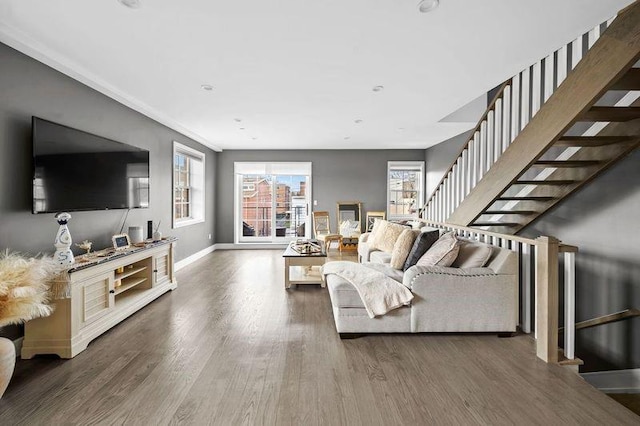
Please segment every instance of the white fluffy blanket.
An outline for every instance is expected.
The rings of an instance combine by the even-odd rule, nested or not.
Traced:
[[[326,275],[334,274],[346,280],[354,286],[359,294],[370,318],[385,314],[392,310],[409,304],[414,297],[410,290],[400,283],[392,279],[380,272],[357,263],[343,261],[327,262],[322,268],[323,279]]]

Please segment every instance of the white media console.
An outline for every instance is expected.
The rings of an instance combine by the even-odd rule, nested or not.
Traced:
[[[55,354],[63,358],[71,358],[86,349],[88,344],[94,339],[166,292],[178,288],[174,273],[174,254],[175,238],[148,244],[143,248],[134,248],[125,252],[117,252],[108,257],[100,258],[92,262],[74,264],[64,279],[69,288],[70,297],[54,301],[55,311],[51,316],[32,320],[26,323],[21,355],[23,359],[29,359],[38,354]]]

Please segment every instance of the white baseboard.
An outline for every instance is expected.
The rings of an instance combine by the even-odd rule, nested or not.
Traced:
[[[283,250],[287,248],[288,244],[254,243],[219,243],[215,245],[217,250],[243,250],[266,249],[272,249]]]
[[[175,270],[177,271],[196,261],[217,249],[216,245],[214,244],[187,257],[175,263]]]
[[[594,387],[605,393],[640,393],[640,368],[635,369],[617,370],[587,373],[582,373],[581,376]]]

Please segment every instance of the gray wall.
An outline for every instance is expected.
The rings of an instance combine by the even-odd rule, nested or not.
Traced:
[[[31,210],[32,199],[31,181],[32,175],[31,119],[33,115],[115,140],[150,150],[150,208],[131,210],[126,225],[138,225],[146,227],[146,220],[161,221],[161,229],[165,235],[173,235],[180,238],[177,248],[177,260],[181,259],[210,245],[215,241],[214,214],[216,153],[194,141],[140,114],[70,78],[0,43],[0,218],[0,250],[5,248],[32,253],[54,251],[53,242],[58,227],[51,214],[32,215]],[[171,230],[172,164],[172,143],[173,139],[206,153],[207,172],[207,213],[206,222],[179,229]],[[73,212],[69,227],[74,241],[93,240],[96,250],[111,245],[110,236],[118,232],[126,210]],[[81,251],[74,247],[76,254]]]
[[[442,177],[471,135],[473,131],[468,131],[429,148],[425,150],[426,187],[428,197],[432,194]]]
[[[640,308],[640,245],[637,238],[640,201],[640,149],[630,155],[526,228],[521,234],[531,237],[542,235],[551,235],[569,244],[578,246],[580,251],[576,257],[577,275],[577,295],[576,320],[580,321],[630,308]],[[576,355],[586,361],[582,371],[640,368],[640,317],[620,322],[577,331],[576,344]],[[437,184],[463,143],[458,137],[425,150],[427,169],[427,187],[432,188]]]
[[[218,189],[216,202],[217,208],[216,234],[218,243],[234,243],[234,219],[233,215],[234,201],[234,162],[251,161],[279,162],[286,161],[312,162],[312,197],[319,202],[312,210],[330,211],[332,227],[335,227],[336,201],[361,201],[363,205],[363,216],[368,211],[384,211],[386,207],[386,179],[387,161],[421,161],[424,157],[424,150],[293,150],[289,151],[279,150],[257,151],[229,150],[218,153],[218,167],[216,180]]]

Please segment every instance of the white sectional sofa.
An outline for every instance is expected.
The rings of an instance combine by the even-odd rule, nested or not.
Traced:
[[[516,331],[518,302],[518,258],[516,253],[506,249],[473,242],[479,246],[489,247],[491,251],[487,264],[479,268],[467,268],[414,265],[404,271],[392,268],[386,263],[391,255],[365,246],[358,247],[363,261],[370,260],[369,267],[379,270],[408,288],[415,295],[411,305],[396,309],[382,316],[369,318],[356,289],[347,281],[336,275],[328,275],[326,279],[332,305],[337,330],[344,339],[365,333],[469,332],[485,332],[512,333]],[[360,242],[366,244],[367,235]]]

